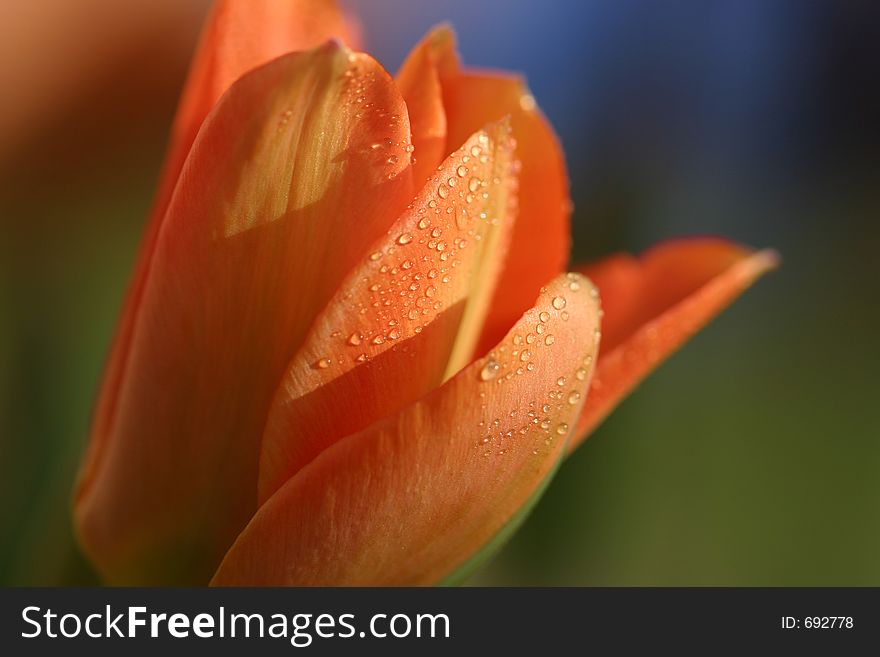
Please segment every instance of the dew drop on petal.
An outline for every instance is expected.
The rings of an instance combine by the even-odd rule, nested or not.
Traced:
[[[483,367],[480,372],[480,380],[487,381],[494,379],[497,375],[500,369],[500,365],[494,360],[490,358]]]
[[[553,298],[552,303],[553,307],[558,310],[562,310],[566,305],[566,300],[563,296],[558,296]]]
[[[407,233],[404,233],[399,236],[397,240],[398,244],[404,245],[410,243],[413,238],[411,234]]]

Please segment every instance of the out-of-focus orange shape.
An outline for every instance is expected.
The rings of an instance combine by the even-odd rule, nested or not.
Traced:
[[[560,145],[521,80],[505,74],[467,71],[458,62],[451,30],[440,26],[418,45],[394,81],[373,59],[327,37],[344,34],[349,22],[329,2],[220,1],[204,33],[179,110],[169,155],[106,370],[74,504],[81,545],[108,582],[120,583],[313,584],[426,584],[455,579],[516,526],[546,484],[562,457],[637,381],[773,262],[721,241],[669,244],[636,261],[621,256],[587,269],[600,289],[578,273],[563,274],[569,243],[567,179]],[[606,308],[603,351],[599,355],[600,293]]]

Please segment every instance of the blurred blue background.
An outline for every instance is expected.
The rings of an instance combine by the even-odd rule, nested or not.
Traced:
[[[348,4],[362,19],[368,49],[394,72],[411,46],[436,22],[453,23],[466,64],[521,71],[564,144],[575,205],[573,261],[621,250],[640,251],[658,240],[685,234],[722,234],[755,247],[774,246],[784,256],[783,268],[762,281],[647,381],[566,463],[524,528],[472,583],[570,585],[880,585],[880,417],[877,336],[880,290],[876,253],[880,238],[880,3],[734,0],[727,2],[679,2],[503,0],[425,2],[362,0]],[[99,374],[163,152],[163,145],[204,3],[198,1],[160,21],[164,59],[129,53],[117,71],[104,71],[58,113],[0,149],[0,319],[0,581],[15,583],[88,581],[87,571],[70,546],[67,499]],[[144,38],[146,53],[158,43]]]

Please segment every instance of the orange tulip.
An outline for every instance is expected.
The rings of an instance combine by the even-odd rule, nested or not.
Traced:
[[[776,262],[773,255],[713,240],[670,242],[637,259],[619,255],[577,271],[563,274],[569,247],[569,207],[564,159],[552,131],[518,77],[461,70],[450,30],[438,27],[416,48],[393,80],[373,58],[344,46],[350,24],[328,2],[220,1],[204,33],[177,116],[169,156],[110,356],[75,497],[75,520],[82,547],[108,582],[252,584],[428,584],[456,580],[514,529],[564,457],[657,364]]]

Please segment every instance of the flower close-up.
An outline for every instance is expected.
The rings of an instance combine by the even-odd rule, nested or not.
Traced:
[[[460,61],[452,28],[441,24],[420,40],[393,76],[367,52],[370,32],[328,1],[219,0],[206,21],[177,110],[164,165],[103,373],[72,503],[79,546],[105,583],[142,585],[435,585],[461,582],[517,528],[566,459],[647,375],[778,262],[776,254],[712,236],[668,239],[636,255],[613,253],[596,261],[570,264],[572,210],[564,150],[524,80],[513,73],[468,68]]]

